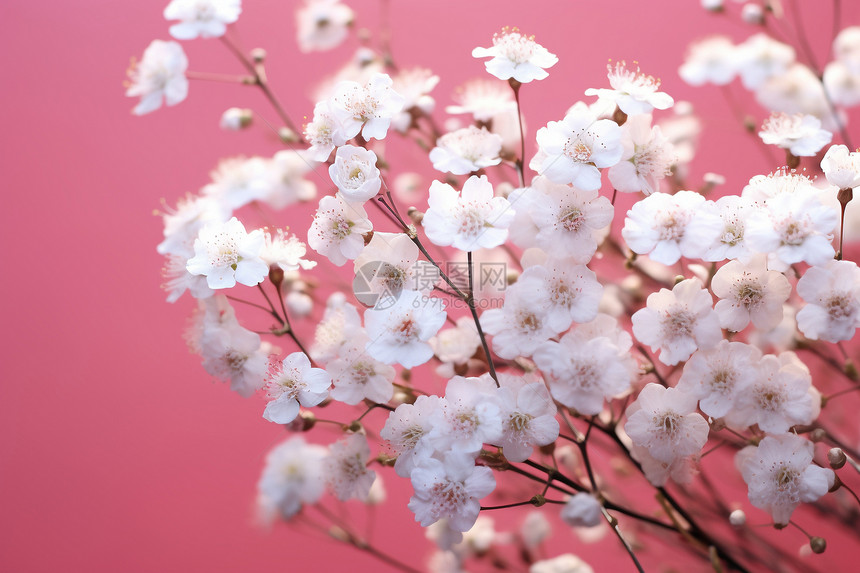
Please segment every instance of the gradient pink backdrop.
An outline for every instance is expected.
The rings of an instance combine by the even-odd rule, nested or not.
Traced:
[[[265,533],[251,523],[255,486],[265,452],[283,437],[279,428],[260,419],[261,402],[242,399],[209,379],[180,337],[192,304],[186,299],[171,307],[159,288],[161,260],[155,251],[162,229],[152,210],[204,185],[219,158],[239,154],[271,154],[279,147],[262,127],[240,134],[220,132],[217,124],[222,110],[235,105],[252,107],[274,121],[274,115],[255,89],[193,81],[188,101],[142,118],[133,117],[122,84],[130,57],[139,56],[153,38],[169,38],[161,12],[167,1],[69,0],[4,0],[0,5],[2,93],[0,172],[5,176],[0,229],[4,251],[2,305],[5,322],[0,367],[0,569],[6,571],[290,571],[315,566],[325,554],[325,570],[387,570],[365,556],[283,527]],[[531,135],[549,120],[558,119],[586,88],[603,86],[607,59],[639,60],[644,70],[662,78],[666,92],[693,101],[704,122],[705,135],[694,174],[712,170],[727,176],[732,193],[763,168],[753,142],[742,134],[717,88],[689,89],[675,73],[689,41],[707,32],[723,32],[739,41],[754,30],[704,13],[697,0],[512,2],[433,0],[392,2],[393,49],[401,65],[426,65],[444,78],[435,93],[441,111],[455,86],[484,72],[482,64],[469,56],[472,47],[488,44],[493,33],[505,25],[518,25],[561,58],[548,79],[523,89],[523,103]],[[348,58],[357,44],[353,38],[336,52],[299,57],[295,41],[294,1],[248,0],[237,28],[246,47],[265,46],[272,85],[296,119],[312,112],[306,87]],[[388,480],[390,495],[404,503],[390,521],[381,515],[378,540],[395,540],[393,554],[422,563],[425,549],[420,531],[405,508],[408,491]],[[587,558],[599,571],[631,568],[613,538],[598,546],[581,546],[567,530],[554,534],[555,554],[566,548]],[[216,40],[184,43],[194,71],[239,73],[240,67]],[[361,26],[376,27],[380,12],[374,0],[351,0]],[[827,3],[803,2],[812,30],[830,30],[829,12],[814,8]],[[845,2],[844,23],[860,23],[858,3]],[[827,33],[820,33],[814,44],[820,62],[828,55]],[[308,221],[286,220],[298,230]]]

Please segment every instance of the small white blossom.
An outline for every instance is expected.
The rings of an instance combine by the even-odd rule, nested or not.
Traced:
[[[353,18],[353,11],[347,6],[336,0],[306,0],[305,5],[297,10],[297,39],[301,51],[305,52],[330,50],[341,44],[346,39],[348,26],[352,24]]]
[[[503,308],[486,310],[481,316],[481,323],[485,332],[493,335],[493,351],[502,358],[511,359],[521,356],[530,356],[545,341],[560,332],[551,327],[547,302],[535,297],[532,293],[519,288],[515,284],[507,289]]]
[[[505,458],[512,462],[521,462],[530,457],[535,446],[543,446],[555,442],[559,434],[559,424],[555,417],[557,409],[542,381],[530,382],[522,377],[499,373],[500,390],[497,392],[502,422],[502,434],[497,444],[502,447]]]
[[[315,267],[317,263],[304,258],[307,252],[307,246],[293,235],[287,234],[285,230],[279,228],[273,236],[268,230],[264,232],[265,242],[259,256],[270,267],[276,265],[284,271],[294,271],[300,268],[307,270]]]
[[[812,115],[798,114],[791,115],[775,112],[764,121],[759,135],[764,143],[789,150],[791,154],[797,157],[814,156],[826,145],[832,140],[832,133],[821,128],[821,121]]]
[[[595,527],[601,523],[603,516],[601,503],[591,494],[584,492],[580,492],[570,498],[565,505],[560,514],[561,519],[570,526],[579,527]]]
[[[636,312],[632,317],[633,334],[638,340],[655,350],[660,349],[659,360],[668,365],[673,365],[686,360],[698,349],[709,349],[716,345],[722,336],[717,315],[712,308],[712,298],[698,279],[687,279],[678,283],[671,291],[665,288],[648,296],[646,307]]]
[[[508,87],[493,80],[479,78],[470,81],[457,89],[453,97],[457,105],[447,107],[446,112],[450,114],[472,114],[474,120],[478,122],[491,122],[496,116],[513,111],[515,114],[517,107],[511,91]]]
[[[340,501],[356,498],[362,500],[367,499],[376,476],[375,472],[367,468],[368,459],[370,455],[370,449],[365,436],[358,433],[352,433],[330,445],[328,454],[323,461],[323,467],[326,483]]]
[[[302,352],[296,352],[287,356],[283,361],[277,360],[270,363],[265,389],[269,401],[262,416],[267,420],[279,424],[287,424],[295,419],[299,412],[299,406],[309,407],[317,405],[327,397],[331,381],[330,375],[324,370],[312,367],[308,357]]]
[[[427,68],[413,68],[399,71],[393,78],[392,88],[404,97],[403,110],[392,119],[392,127],[402,133],[406,133],[415,124],[413,114],[420,115],[428,115],[432,113],[435,107],[435,100],[430,94],[439,82],[440,78]]]
[[[492,59],[484,63],[488,72],[499,79],[506,80],[512,79],[522,83],[528,83],[534,80],[544,79],[549,76],[545,69],[553,66],[559,59],[535,41],[533,36],[525,36],[516,28],[504,27],[502,31],[493,36],[493,46],[489,48],[475,48],[472,52],[472,56],[476,58],[490,57]]]
[[[648,383],[642,390],[637,399],[627,410],[627,422],[624,427],[634,444],[645,447],[651,456],[660,461],[669,463],[678,458],[697,454],[708,440],[709,425],[702,416],[696,412],[696,399],[675,388],[666,388],[654,383]]]
[[[340,125],[329,107],[328,101],[323,101],[315,104],[312,122],[304,124],[304,136],[310,145],[309,156],[316,161],[324,162],[328,160],[335,147],[334,140],[336,136],[340,142],[344,138],[339,134]]]
[[[442,409],[436,411],[431,418],[432,430],[428,437],[431,445],[439,452],[463,452],[476,455],[484,443],[497,444],[502,436],[502,420],[497,389],[494,380],[487,374],[478,378],[465,378],[457,375],[447,383]]]
[[[687,83],[693,86],[699,86],[709,83],[717,85],[727,85],[737,76],[737,57],[736,48],[729,38],[722,36],[715,36],[697,42],[691,45],[683,64],[679,69],[679,75]]]
[[[308,233],[308,245],[318,253],[327,257],[334,265],[341,266],[348,260],[357,258],[364,246],[364,234],[372,230],[372,226],[363,207],[348,203],[339,197],[326,196],[322,198]]]
[[[365,140],[385,138],[392,119],[402,110],[405,99],[392,88],[392,78],[386,74],[377,73],[372,76],[364,86],[354,81],[342,81],[336,87],[334,96],[329,103],[329,109],[341,126],[332,135],[335,145],[342,145],[360,133]]]
[[[422,222],[427,236],[435,245],[446,246],[451,245],[460,250],[467,251],[497,247],[506,241],[509,227],[514,217],[514,212],[508,200],[502,197],[495,197],[492,186],[486,176],[471,176],[463,185],[461,194],[448,185],[435,180],[431,185],[427,211]]]
[[[676,161],[673,146],[663,134],[659,126],[651,127],[651,117],[648,113],[629,117],[622,127],[622,136],[621,140],[624,150],[620,161],[608,169],[608,177],[613,187],[620,192],[642,192],[647,196],[659,190],[660,181],[671,173],[671,167]]]
[[[540,149],[545,155],[540,167],[540,173],[556,183],[568,183],[584,190],[595,190],[600,188],[600,168],[610,167],[619,161],[623,152],[621,141],[621,128],[613,121],[606,119],[600,119],[584,104],[578,105],[571,109],[562,121],[549,122],[547,126],[538,130],[536,137]]]
[[[833,53],[835,58],[851,69],[854,74],[860,74],[860,26],[850,26],[840,31],[833,42]]]
[[[345,144],[337,149],[334,163],[329,166],[329,174],[344,200],[353,204],[362,203],[376,196],[380,189],[382,183],[379,169],[377,167],[377,157],[374,152],[363,148]]]
[[[383,404],[391,400],[394,392],[393,384],[396,374],[395,368],[375,360],[366,353],[364,349],[368,341],[365,336],[349,340],[342,346],[336,358],[327,364],[327,370],[332,378],[333,388],[330,396],[335,400],[351,405],[355,405],[366,399],[372,402]]]
[[[572,554],[568,553],[549,559],[537,561],[530,565],[529,569],[529,573],[593,573],[593,569],[585,562],[580,558]]]
[[[408,505],[418,522],[425,527],[443,518],[447,519],[449,527],[456,531],[468,531],[474,524],[480,511],[480,500],[494,490],[496,483],[491,468],[475,465],[473,459],[466,454],[446,454],[444,461],[433,458],[422,459],[412,471],[410,476],[414,492]]]
[[[637,202],[627,213],[622,235],[628,245],[635,253],[648,255],[654,261],[669,265],[676,263],[681,257],[694,258],[701,258],[709,247],[715,242],[723,228],[722,221],[710,211],[702,208],[707,204],[703,196],[693,191],[680,191],[672,195],[661,193],[654,193]]]
[[[226,131],[238,131],[247,127],[252,123],[253,113],[250,109],[245,109],[233,107],[224,111],[221,117],[219,124],[220,128]]]
[[[711,290],[720,299],[714,306],[720,320],[720,327],[736,332],[743,330],[751,320],[756,328],[767,331],[773,329],[781,322],[783,317],[782,308],[791,293],[791,286],[787,278],[779,271],[767,271],[766,256],[758,255],[747,264],[736,261],[730,261],[716,272],[711,283]]]
[[[179,20],[180,22],[170,27],[170,34],[175,38],[181,40],[189,40],[199,37],[204,38],[219,37],[224,35],[227,25],[236,22],[241,12],[241,0],[172,0],[164,10],[164,17],[168,20]]]
[[[384,309],[404,290],[418,291],[424,294],[430,294],[440,277],[440,271],[429,261],[418,261],[419,249],[405,233],[394,233],[376,232],[357,258],[354,263],[355,278],[353,282],[353,289],[357,299],[364,305]]]
[[[825,175],[828,182],[840,189],[851,189],[860,186],[860,153],[856,152],[849,152],[847,146],[843,145],[833,145],[827,151],[821,161],[821,168]]]
[[[577,264],[573,259],[550,259],[542,265],[531,266],[524,270],[517,282],[519,288],[532,293],[537,298],[548,303],[548,318],[550,328],[558,332],[567,330],[572,322],[585,323],[594,319],[597,315],[599,302],[604,289],[597,280],[596,274],[584,265]]]
[[[459,175],[465,175],[487,167],[499,164],[501,160],[499,156],[502,146],[502,138],[486,129],[472,125],[446,134],[437,140],[436,147],[430,151],[429,157],[434,169]]]
[[[830,469],[823,468],[813,464],[813,443],[795,434],[783,434],[778,436],[767,436],[756,446],[747,446],[736,455],[735,462],[749,488],[748,495],[750,501],[753,505],[770,513],[775,523],[784,525],[788,524],[791,514],[801,502],[813,502],[825,494],[834,482],[834,472]]]
[[[833,342],[851,339],[860,325],[860,270],[854,262],[831,260],[824,265],[809,268],[797,284],[797,292],[807,304],[796,315],[798,327],[806,338],[814,340],[820,339]]]
[[[263,281],[269,273],[269,267],[260,257],[265,241],[263,230],[257,230],[247,233],[241,222],[234,217],[225,223],[210,223],[201,229],[194,244],[195,256],[187,261],[187,269],[192,274],[206,276],[208,286],[213,289],[231,288],[238,283],[248,286],[254,286]]]
[[[740,342],[730,342],[721,339],[713,349],[696,351],[684,366],[683,373],[676,387],[699,400],[699,406],[704,413],[715,418],[724,417],[734,406],[735,397],[743,383],[747,384],[759,374],[758,363],[762,356],[761,351],[754,347]]]
[[[317,324],[313,343],[310,350],[310,355],[317,361],[324,364],[335,358],[339,353],[342,346],[355,337],[361,332],[361,319],[355,306],[347,302],[343,293],[335,292],[328,299],[322,320]]]
[[[708,248],[701,259],[714,262],[728,259],[736,259],[742,262],[748,261],[753,254],[745,240],[746,217],[755,207],[751,198],[734,195],[725,195],[712,204],[706,204],[714,214],[718,216],[722,224],[722,228],[716,239]]]
[[[791,46],[777,41],[764,33],[759,33],[752,36],[742,43],[738,45],[735,51],[738,72],[745,87],[750,90],[756,90],[768,79],[785,73],[788,68],[795,62],[795,51]]]
[[[673,98],[664,92],[658,92],[661,82],[653,77],[642,73],[637,66],[635,71],[628,69],[625,61],[620,61],[613,66],[607,63],[608,77],[612,89],[587,89],[584,95],[595,95],[602,100],[612,101],[623,112],[628,115],[648,114],[654,109],[664,110],[670,108],[674,103]]]
[[[397,475],[407,478],[418,461],[430,457],[434,451],[427,437],[433,427],[431,420],[436,412],[441,411],[444,406],[444,400],[437,396],[420,395],[413,404],[400,404],[389,416],[379,435],[388,442],[393,452],[397,457],[394,468]]]
[[[438,332],[447,319],[442,299],[431,298],[414,291],[403,291],[397,300],[389,307],[384,309],[372,308],[365,311],[365,326],[370,340],[366,346],[367,353],[372,357],[386,364],[399,363],[407,369],[423,364],[433,357],[433,349],[427,341]]]
[[[188,80],[185,75],[188,65],[188,60],[180,44],[173,41],[153,40],[144,53],[140,62],[133,65],[128,72],[131,83],[126,92],[127,97],[141,97],[140,101],[132,112],[137,115],[142,115],[160,108],[163,100],[169,107],[175,105],[186,99],[188,91]]]
[[[267,455],[264,469],[258,483],[257,507],[261,517],[267,523],[278,517],[289,519],[300,511],[303,505],[316,503],[322,495],[325,488],[323,460],[326,455],[326,448],[316,445],[307,444],[301,436],[294,436],[275,447]]]

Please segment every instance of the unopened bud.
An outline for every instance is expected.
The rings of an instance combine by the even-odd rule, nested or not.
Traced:
[[[825,538],[815,536],[815,537],[810,538],[810,546],[814,554],[819,554],[823,553],[826,549],[827,544]]]
[[[410,206],[407,211],[407,215],[410,219],[414,225],[419,225],[423,222],[424,213],[419,210],[415,206]]]
[[[344,431],[348,431],[354,433],[364,433],[364,429],[361,423],[357,419],[349,424],[343,426]]]
[[[764,12],[762,7],[758,4],[753,3],[749,3],[744,5],[741,12],[741,17],[745,23],[753,25],[762,25],[764,22]]]
[[[342,528],[338,526],[334,525],[329,528],[328,532],[331,537],[341,542],[350,543],[352,542],[351,536]]]
[[[685,280],[687,279],[682,275],[676,275],[673,280],[673,284],[676,285]]]
[[[372,231],[368,231],[362,235],[365,247],[366,246],[367,246],[370,242],[373,236],[374,232]]]
[[[726,428],[726,421],[722,418],[718,418],[711,421],[711,427],[712,431],[719,431]]]
[[[627,122],[627,114],[619,108],[617,106],[612,116],[612,120],[620,126]]]
[[[506,275],[506,284],[509,285],[515,284],[519,278],[520,274],[519,272],[513,270],[509,270]]]
[[[860,372],[859,374],[857,368],[851,359],[847,359],[843,367],[843,370],[847,377],[854,381],[858,381],[860,378]]]
[[[701,6],[706,10],[713,12],[720,12],[724,9],[724,5],[723,0],[701,0]]]
[[[810,440],[815,443],[823,441],[827,436],[826,431],[821,428],[817,428],[812,431],[809,435]]]
[[[250,53],[251,57],[255,63],[260,63],[264,62],[267,54],[264,48],[254,48]]]
[[[796,169],[800,164],[800,157],[793,155],[790,150],[786,149],[785,154],[786,152],[786,165],[791,169]]]
[[[311,411],[301,411],[299,415],[292,421],[284,425],[288,432],[303,432],[311,430],[316,425],[316,417]]]
[[[251,125],[253,117],[253,112],[249,109],[243,109],[234,107],[226,110],[222,115],[220,121],[220,127],[225,130],[230,131],[238,131]]]
[[[277,264],[272,264],[269,269],[269,280],[277,287],[279,287],[283,281],[284,277],[284,272],[282,268]]]
[[[743,510],[738,509],[731,512],[729,516],[729,520],[731,525],[735,527],[740,527],[746,524],[746,516]]]
[[[847,461],[847,457],[843,450],[837,447],[834,447],[828,451],[827,457],[830,467],[834,469],[840,469],[844,466]]]
[[[299,139],[296,133],[287,127],[283,127],[278,130],[278,135],[280,139],[283,143],[298,143]]]
[[[853,188],[843,188],[838,191],[837,198],[843,208],[853,199]]]
[[[546,499],[543,495],[539,494],[537,494],[531,498],[530,503],[536,507],[540,507],[546,504]]]

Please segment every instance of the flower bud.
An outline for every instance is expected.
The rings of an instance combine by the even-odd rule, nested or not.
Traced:
[[[815,536],[815,537],[810,538],[810,546],[814,554],[819,554],[823,553],[826,549],[826,541],[824,538]]]
[[[741,12],[741,17],[744,22],[753,25],[760,25],[764,24],[764,13],[763,9],[759,4],[753,3],[749,3],[744,5]]]
[[[736,527],[740,527],[746,524],[746,516],[744,510],[736,509],[730,513],[729,517],[729,521],[732,526]]]
[[[299,139],[296,133],[290,129],[285,127],[283,127],[278,130],[278,135],[280,139],[283,143],[298,143]]]
[[[301,318],[309,315],[313,308],[313,301],[309,295],[303,292],[297,291],[291,291],[285,298],[285,302],[291,316]]]
[[[724,4],[723,0],[701,0],[701,6],[706,10],[713,12],[721,12],[724,8]]]
[[[841,469],[845,464],[847,460],[846,454],[839,447],[834,447],[828,451],[827,457],[830,467],[834,469]]]
[[[826,438],[826,431],[821,428],[817,428],[812,431],[809,435],[810,440],[815,443],[820,442]]]
[[[234,107],[232,107],[223,112],[220,121],[220,128],[229,131],[238,131],[251,125],[253,117],[253,112],[249,109],[245,109]]]
[[[255,63],[262,63],[265,59],[267,55],[265,49],[261,48],[254,48],[250,54]]]

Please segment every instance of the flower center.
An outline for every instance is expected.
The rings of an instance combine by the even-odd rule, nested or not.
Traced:
[[[569,206],[558,218],[559,223],[566,231],[573,232],[578,232],[582,226],[585,220],[585,216],[580,208],[576,206]]]

